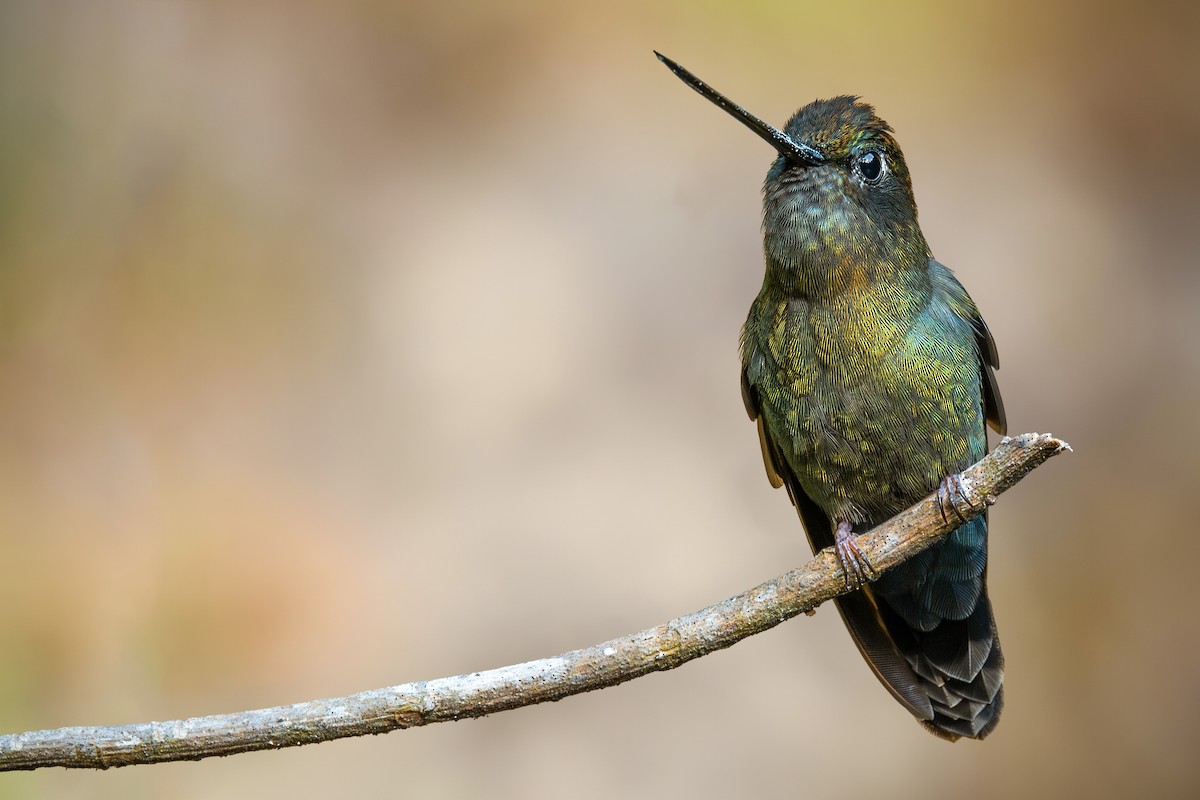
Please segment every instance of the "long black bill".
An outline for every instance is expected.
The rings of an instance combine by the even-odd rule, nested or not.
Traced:
[[[810,146],[797,142],[783,132],[760,119],[734,103],[699,79],[676,62],[654,51],[659,60],[687,85],[737,119],[769,143],[782,155],[789,160],[801,164],[812,166],[824,162],[824,156],[818,151]]]

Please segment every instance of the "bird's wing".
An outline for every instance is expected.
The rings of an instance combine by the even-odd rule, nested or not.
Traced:
[[[859,591],[837,597],[836,602],[844,622],[860,652],[878,678],[900,703],[919,719],[928,720],[933,718],[933,710],[929,699],[920,687],[919,680],[887,631],[870,588],[866,586]],[[773,439],[764,419],[756,390],[744,369],[741,376],[741,389],[748,415],[757,425],[764,463],[768,478],[774,487],[785,486],[802,522],[814,552],[833,545],[833,527],[827,515],[803,490]]]
[[[988,426],[1003,436],[1007,429],[1006,416],[995,373],[999,366],[998,351],[992,334],[974,302],[950,269],[931,257],[929,261],[929,275],[937,291],[941,293],[953,313],[971,325],[975,335],[975,341],[979,356],[984,416]]]
[[[775,447],[765,426],[765,422],[760,409],[756,392],[744,368],[741,374],[741,391],[746,410],[751,420],[756,422],[764,466],[769,482],[773,488],[780,488],[783,484],[783,480],[775,465],[777,461],[782,462],[775,450]]]
[[[999,367],[999,359],[996,345],[990,330],[980,314],[976,313],[971,321],[976,333],[976,341],[980,353],[983,391],[983,399],[985,418],[989,426],[1000,435],[1005,435],[1007,430],[1006,415],[995,372]]]

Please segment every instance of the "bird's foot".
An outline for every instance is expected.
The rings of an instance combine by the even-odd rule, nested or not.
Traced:
[[[949,516],[951,512],[961,523],[968,521],[963,513],[959,510],[959,506],[964,504],[973,511],[977,509],[970,497],[968,487],[965,486],[959,473],[952,473],[945,476],[939,484],[936,495],[938,506],[944,523],[950,524]]]
[[[843,572],[846,588],[850,590],[855,590],[861,587],[864,582],[874,580],[878,574],[866,556],[858,546],[855,540],[855,535],[849,522],[840,521],[837,526],[835,534],[835,552]]]

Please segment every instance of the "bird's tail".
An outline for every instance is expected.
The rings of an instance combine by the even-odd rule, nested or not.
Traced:
[[[871,588],[883,622],[894,643],[915,674],[919,690],[929,698],[933,714],[921,723],[935,735],[952,740],[962,737],[983,739],[998,723],[1003,702],[1003,658],[986,587],[986,515],[965,524],[944,541],[884,574]]]

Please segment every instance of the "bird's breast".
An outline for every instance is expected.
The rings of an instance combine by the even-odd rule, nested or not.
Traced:
[[[931,299],[924,304],[880,302],[863,294],[818,303],[799,298],[772,298],[765,291],[752,308],[744,332],[743,358],[749,379],[757,390],[768,429],[805,490],[831,517],[859,522],[890,514],[928,492],[955,465],[969,458],[969,438],[962,431],[983,426],[978,406],[979,386],[969,331],[942,324]]]

